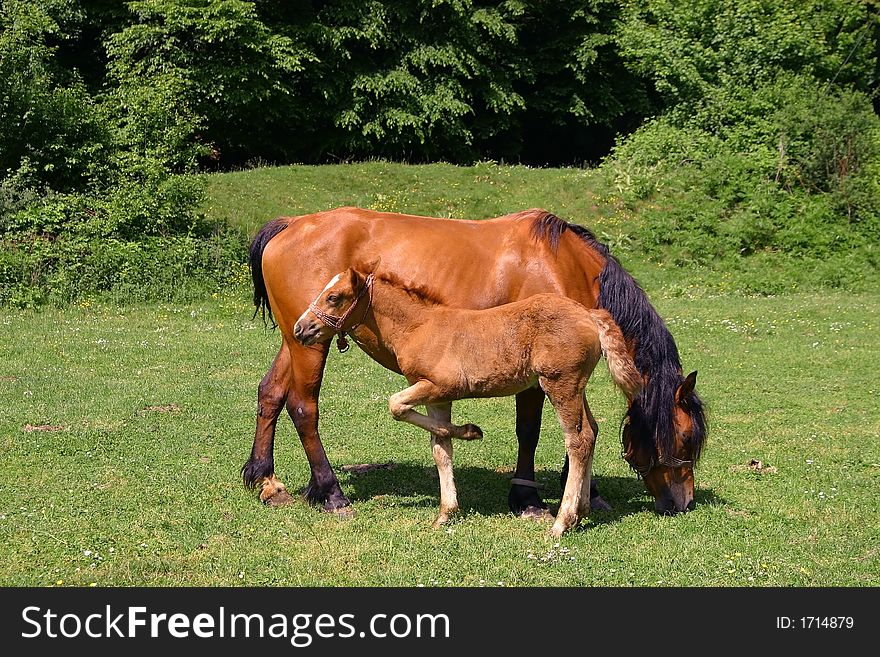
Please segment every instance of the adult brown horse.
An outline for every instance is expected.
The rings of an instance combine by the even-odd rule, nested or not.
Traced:
[[[606,308],[624,335],[638,369],[645,378],[645,387],[629,406],[623,432],[625,459],[642,476],[659,512],[670,513],[687,510],[693,504],[693,471],[705,439],[703,405],[694,390],[695,373],[683,378],[677,347],[671,335],[639,286],[588,230],[542,210],[534,209],[481,221],[456,220],[377,212],[355,208],[343,208],[269,222],[258,232],[249,248],[255,305],[275,319],[283,337],[280,350],[259,387],[256,431],[250,457],[241,470],[245,485],[260,488],[260,499],[271,506],[292,501],[283,484],[275,477],[273,451],[276,422],[285,403],[309,460],[312,475],[305,491],[306,500],[332,511],[344,511],[350,506],[329,463],[318,433],[318,396],[330,343],[302,346],[293,337],[293,325],[334,273],[381,258],[383,265],[414,286],[429,286],[448,306],[475,309],[489,308],[546,292],[562,294],[589,308]],[[516,432],[520,449],[509,497],[510,510],[523,515],[543,515],[546,508],[535,487],[534,459],[545,396],[538,386],[516,394]],[[361,345],[382,366],[400,373],[395,354],[381,343]],[[591,492],[593,506],[601,502],[595,487]]]

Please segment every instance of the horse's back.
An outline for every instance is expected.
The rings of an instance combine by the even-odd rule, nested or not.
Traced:
[[[452,219],[384,212],[352,207],[342,207],[321,212],[289,218],[286,226],[265,244],[261,262],[266,286],[275,316],[298,316],[332,276],[348,268],[362,266],[379,258],[382,270],[394,272],[401,279],[430,288],[450,306],[475,309],[492,307],[543,292],[555,292],[570,296],[587,305],[596,305],[598,274],[604,261],[571,233],[554,242],[536,236],[535,227],[548,213],[537,208],[483,220]]]

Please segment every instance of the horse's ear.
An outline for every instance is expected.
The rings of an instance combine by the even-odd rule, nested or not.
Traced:
[[[693,371],[684,380],[676,392],[676,400],[680,403],[687,398],[694,391],[697,377],[697,371]]]

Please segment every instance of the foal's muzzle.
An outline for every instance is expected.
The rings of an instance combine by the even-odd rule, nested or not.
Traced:
[[[304,322],[299,321],[294,325],[293,332],[295,339],[305,346],[312,344],[315,340],[320,330],[318,326],[313,322],[302,323]]]

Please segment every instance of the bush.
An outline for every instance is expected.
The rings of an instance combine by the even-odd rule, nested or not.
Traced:
[[[47,189],[71,191],[95,186],[107,173],[107,146],[109,134],[99,108],[76,73],[65,71],[56,64],[57,47],[48,44],[63,38],[63,30],[55,20],[38,5],[20,0],[6,0],[0,7],[0,178],[5,179],[0,197],[0,213],[25,206],[32,194],[41,194]],[[69,8],[70,3],[59,2],[59,11]]]
[[[134,241],[115,238],[101,238],[67,234],[54,238],[30,234],[0,237],[0,304],[18,307],[35,307],[46,303],[67,304],[85,298],[101,298],[124,303],[161,300],[189,300],[224,288],[243,289],[247,280],[246,241],[243,235],[227,233],[200,238],[185,236],[163,237],[147,237]]]
[[[747,281],[750,269],[743,262],[777,262],[797,258],[816,274],[808,279],[812,285],[850,285],[850,279],[819,263],[834,262],[866,272],[876,271],[877,260],[874,243],[880,231],[880,183],[876,174],[880,163],[880,122],[865,94],[834,88],[810,77],[782,74],[774,81],[752,88],[721,90],[698,103],[679,107],[643,126],[619,145],[603,167],[619,196],[639,218],[629,228],[637,245],[652,257],[684,266],[697,265],[740,272],[743,288],[774,288],[766,281],[760,285]]]

